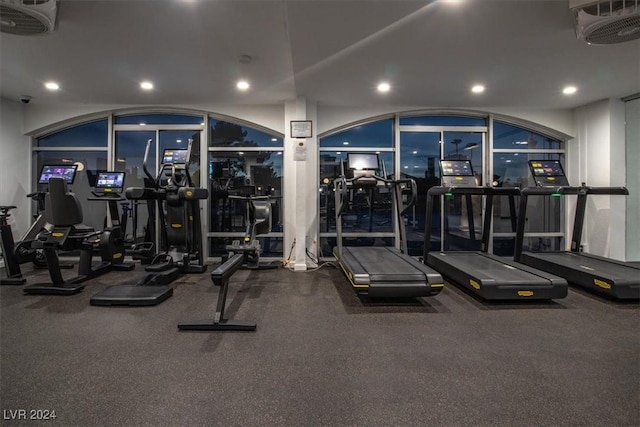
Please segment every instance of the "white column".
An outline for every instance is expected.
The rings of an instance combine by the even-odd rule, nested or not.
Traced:
[[[287,258],[291,251],[291,260],[294,270],[298,271],[307,270],[306,249],[315,254],[317,248],[317,207],[318,187],[317,182],[318,168],[316,127],[317,111],[316,105],[302,98],[285,102],[285,126],[283,188],[284,198],[284,224],[285,228],[284,243],[284,257]],[[312,138],[291,138],[291,121],[312,121]],[[295,249],[291,250],[295,238]]]

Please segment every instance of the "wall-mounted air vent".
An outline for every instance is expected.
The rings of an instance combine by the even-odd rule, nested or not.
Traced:
[[[47,33],[51,32],[55,29],[58,5],[58,0],[0,0],[0,30],[3,32],[18,35],[30,35]]]

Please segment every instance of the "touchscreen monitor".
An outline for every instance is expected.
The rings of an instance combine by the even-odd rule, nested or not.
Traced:
[[[47,184],[50,178],[56,177],[57,178],[64,178],[67,184],[72,184],[74,181],[77,169],[77,164],[70,164],[68,165],[43,165],[41,171],[38,181],[39,184]]]
[[[163,152],[162,164],[187,164],[187,157],[188,149],[165,149]]]
[[[108,192],[114,192],[118,193],[123,191],[125,175],[125,172],[99,172],[96,181],[95,188],[98,190],[105,190]]]

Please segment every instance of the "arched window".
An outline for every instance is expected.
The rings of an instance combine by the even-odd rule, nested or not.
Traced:
[[[427,114],[412,113],[400,114],[381,120],[359,123],[322,135],[320,139],[319,201],[320,233],[323,253],[331,253],[335,240],[335,214],[333,198],[333,181],[341,172],[340,165],[347,151],[377,152],[385,162],[387,172],[399,178],[411,177],[418,185],[418,202],[403,220],[407,229],[409,253],[414,256],[422,255],[425,235],[426,192],[432,186],[440,184],[439,161],[448,159],[469,160],[472,164],[478,185],[524,186],[533,184],[529,177],[528,160],[543,159],[555,159],[564,160],[565,142],[560,133],[542,132],[541,127],[511,118],[495,118],[490,114],[465,112],[461,114],[431,112]],[[473,196],[470,203],[454,199],[448,201],[447,233],[443,233],[445,219],[441,218],[440,203],[436,204],[431,232],[431,245],[434,251],[445,247],[479,251],[482,228],[483,202],[479,196]],[[385,196],[380,195],[362,203],[351,203],[350,210],[343,218],[343,229],[351,244],[395,245],[390,206],[385,207]],[[554,250],[562,247],[564,238],[563,209],[561,200],[547,200],[537,207],[544,214],[530,224],[536,231],[526,241],[527,246],[540,250]],[[508,256],[513,253],[515,215],[517,215],[517,200],[495,200],[493,221],[493,234],[490,244],[494,253]]]

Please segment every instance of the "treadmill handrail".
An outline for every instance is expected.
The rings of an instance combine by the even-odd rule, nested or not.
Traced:
[[[592,195],[629,195],[629,191],[626,187],[622,186],[623,187],[589,187],[588,194]]]
[[[588,194],[591,195],[628,195],[629,193],[627,188],[623,186],[619,187],[600,187],[582,186],[578,187],[568,186],[559,186],[555,187],[527,187],[522,190],[522,195],[549,195],[553,194],[572,195]]]

